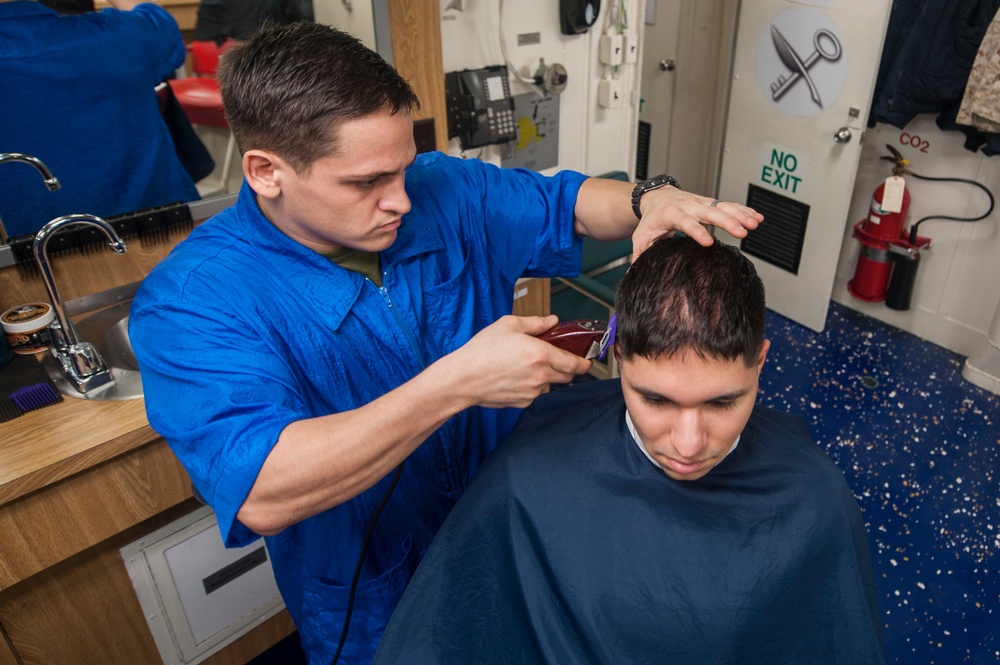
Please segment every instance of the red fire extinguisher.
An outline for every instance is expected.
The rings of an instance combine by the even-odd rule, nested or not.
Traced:
[[[910,175],[925,180],[969,183],[983,189],[989,197],[990,204],[988,212],[972,219],[937,215],[920,219],[907,230],[904,226],[911,201],[911,195],[904,185],[898,213],[883,209],[886,185],[881,183],[874,193],[867,218],[854,224],[853,237],[858,240],[861,246],[854,276],[847,287],[852,296],[868,302],[885,302],[888,308],[908,311],[921,250],[930,247],[932,239],[917,235],[917,229],[922,222],[932,219],[975,222],[987,217],[994,210],[994,198],[990,190],[977,182],[959,178],[938,178],[919,175],[907,169],[909,162],[892,146],[886,145],[891,154],[879,159],[894,162],[892,171],[894,176]]]
[[[854,297],[870,302],[881,302],[885,300],[893,263],[891,243],[906,237],[903,233],[903,225],[909,209],[911,198],[909,191],[904,186],[901,206],[899,212],[890,212],[883,209],[882,204],[884,200],[885,184],[881,183],[874,193],[867,218],[855,224],[852,236],[859,241],[861,246],[854,277],[848,284],[848,290]]]

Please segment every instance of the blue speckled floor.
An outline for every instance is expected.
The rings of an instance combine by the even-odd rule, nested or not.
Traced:
[[[763,372],[759,402],[767,406],[805,416],[816,438],[845,474],[860,503],[868,529],[884,620],[887,663],[902,665],[997,664],[1000,657],[1000,397],[962,380],[963,357],[833,302],[825,330],[820,335],[769,311],[766,332],[773,345]]]

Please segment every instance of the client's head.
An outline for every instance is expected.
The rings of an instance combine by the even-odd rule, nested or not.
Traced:
[[[751,262],[734,247],[718,242],[707,248],[684,236],[659,239],[636,260],[618,287],[616,305],[618,324],[615,353],[619,363],[623,391],[629,414],[645,448],[671,478],[692,481],[705,475],[727,455],[749,418],[756,399],[759,375],[769,344],[764,338],[765,307],[764,288]]]

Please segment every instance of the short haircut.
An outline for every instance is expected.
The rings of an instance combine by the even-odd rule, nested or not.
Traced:
[[[689,350],[701,357],[731,360],[742,358],[748,367],[757,362],[764,338],[765,316],[765,298],[764,287],[752,263],[736,247],[716,241],[711,247],[704,247],[686,236],[662,237],[638,257],[618,286],[616,297],[617,332],[616,339],[619,352],[625,360],[637,356],[652,359],[674,355]]]
[[[227,120],[241,151],[260,149],[272,152],[288,162],[298,172],[307,174],[314,161],[336,151],[336,132],[341,122],[383,111],[391,113],[409,112],[420,105],[410,86],[393,67],[352,35],[320,23],[301,22],[280,26],[267,26],[223,55],[217,73]]]

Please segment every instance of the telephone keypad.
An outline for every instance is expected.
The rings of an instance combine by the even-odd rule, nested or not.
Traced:
[[[511,135],[515,133],[515,124],[513,112],[509,109],[505,109],[494,111],[494,108],[487,108],[487,115],[490,132],[496,135]]]
[[[449,138],[458,137],[463,149],[508,142],[516,139],[516,123],[514,115],[514,102],[510,92],[506,66],[493,66],[478,70],[465,70],[447,73],[445,81],[448,104],[448,116]]]

